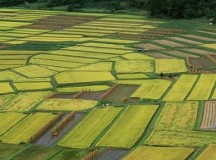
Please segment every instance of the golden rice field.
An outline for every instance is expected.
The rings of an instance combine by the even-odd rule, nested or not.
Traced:
[[[22,5],[18,8],[0,8],[0,159],[5,160],[11,159],[34,160],[85,160],[89,159],[140,160],[214,160],[216,137],[214,125],[215,117],[214,109],[216,98],[216,68],[215,25],[207,25],[208,19],[185,20],[153,19],[141,14],[119,13],[87,13],[88,10],[76,12],[55,11],[55,6],[52,10],[30,10],[31,5],[31,1],[26,7]],[[202,125],[203,119],[207,119],[206,126],[211,126],[211,130],[203,130]],[[209,104],[206,112],[205,104]]]

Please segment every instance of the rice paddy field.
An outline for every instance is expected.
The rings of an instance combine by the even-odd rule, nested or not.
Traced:
[[[90,13],[39,10],[0,8],[0,156],[0,160],[91,160],[197,160],[215,160],[216,124],[216,27],[209,24],[207,20],[175,20],[147,18],[146,16],[126,14]]]

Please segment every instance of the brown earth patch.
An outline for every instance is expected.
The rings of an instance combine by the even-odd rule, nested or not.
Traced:
[[[85,16],[78,16],[60,15],[55,15],[57,16],[53,16],[41,19],[36,21],[31,25],[28,25],[24,27],[26,28],[37,29],[54,30],[61,30],[65,28],[72,27],[70,26],[78,25],[82,23],[89,22],[96,19],[95,17]]]

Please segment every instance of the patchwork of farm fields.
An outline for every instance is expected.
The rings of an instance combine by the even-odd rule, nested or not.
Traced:
[[[0,160],[7,160],[91,160],[180,160],[215,160],[216,126],[216,27],[208,24],[208,20],[174,20],[150,19],[140,15],[90,13],[36,10],[0,8]]]

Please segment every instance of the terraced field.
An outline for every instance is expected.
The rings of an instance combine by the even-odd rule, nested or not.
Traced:
[[[18,160],[87,160],[91,159],[100,160],[117,160],[121,159],[130,160],[141,159],[158,160],[165,159],[170,160],[193,159],[208,160],[215,159],[214,155],[216,139],[215,127],[216,73],[215,49],[216,29],[214,25],[208,25],[208,20],[175,20],[151,19],[141,15],[92,13],[39,10],[0,8],[0,156],[1,160],[13,159]]]

